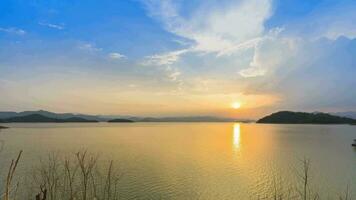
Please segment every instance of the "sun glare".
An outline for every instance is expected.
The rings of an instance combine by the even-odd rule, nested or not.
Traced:
[[[241,103],[239,102],[233,102],[231,106],[233,109],[239,109],[241,107]]]

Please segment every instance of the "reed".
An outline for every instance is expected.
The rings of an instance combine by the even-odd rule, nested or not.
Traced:
[[[51,200],[59,199],[80,200],[96,199],[97,200],[117,200],[119,196],[118,191],[118,184],[121,174],[115,168],[114,163],[111,159],[106,166],[104,162],[98,162],[98,156],[91,154],[86,151],[80,151],[69,157],[60,158],[57,154],[51,154],[46,160],[41,162],[41,165],[35,168],[33,175],[35,182],[30,186],[33,188],[37,186],[39,192],[37,195],[41,197],[45,196],[42,200],[46,199]]]

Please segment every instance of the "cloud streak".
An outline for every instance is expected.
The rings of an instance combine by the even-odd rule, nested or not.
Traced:
[[[153,55],[151,56],[147,56],[143,62],[141,63],[144,65],[160,65],[158,66],[165,65],[171,65],[178,61],[179,60],[181,55],[182,55],[189,52],[189,50],[188,49],[185,49],[181,50],[173,51],[166,53]]]
[[[85,44],[80,44],[78,47],[79,49],[90,52],[100,52],[104,49],[96,47],[94,44],[88,43],[83,43]]]
[[[63,30],[64,28],[64,26],[62,25],[49,23],[41,22],[37,23],[42,26],[44,26],[50,28],[59,30]]]
[[[1,28],[0,26],[0,31],[3,32],[5,32],[11,34],[19,35],[21,36],[26,34],[26,31],[25,30],[13,27],[7,28]]]
[[[108,55],[111,60],[119,60],[127,58],[125,55],[115,52],[111,52],[113,53],[109,53]]]

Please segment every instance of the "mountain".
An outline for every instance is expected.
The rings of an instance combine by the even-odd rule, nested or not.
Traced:
[[[347,112],[343,112],[331,113],[334,115],[344,117],[355,119],[356,119],[356,111],[351,111]]]
[[[78,118],[82,118],[88,120],[103,121],[107,120],[106,119],[100,116],[96,115],[86,115],[82,114],[64,113],[57,113],[41,110],[37,110],[39,111],[33,111],[13,112],[0,112],[0,119],[4,119],[8,118],[17,117],[26,116],[34,114],[38,114],[46,117],[59,119]]]
[[[14,117],[18,116],[18,113],[14,112],[0,112],[0,122],[1,120],[1,119],[10,118],[10,117]]]
[[[297,112],[285,111],[281,111],[272,114],[263,118],[258,120],[257,123],[261,123],[282,124],[349,124],[356,123],[356,120],[350,118],[335,116],[330,114],[324,113],[313,113]]]
[[[128,119],[111,119],[113,120],[109,120],[108,122],[113,123],[131,123],[135,121]]]
[[[38,114],[29,114],[31,115],[22,116],[18,116],[5,119],[4,120],[4,121],[9,123],[16,122],[63,122],[59,119],[51,118]]]
[[[98,122],[100,121],[94,120],[86,119],[78,117],[69,117],[71,118],[62,119],[60,119],[65,121],[63,122],[76,122],[81,123],[94,122]]]
[[[57,119],[61,119],[63,120],[72,118],[71,121],[75,121],[80,122],[79,118],[86,120],[95,121],[100,121],[104,122],[109,121],[115,119],[128,119],[137,122],[234,122],[238,121],[243,122],[252,122],[251,120],[243,119],[242,120],[230,118],[225,118],[210,116],[193,116],[171,117],[138,117],[134,116],[114,115],[88,115],[84,114],[62,113],[56,113],[43,110],[37,110],[39,111],[34,111],[12,112],[0,112],[0,122],[5,119],[17,117],[22,117],[35,114],[41,115],[48,118]]]
[[[18,122],[27,123],[56,123],[75,122],[98,122],[94,120],[89,120],[77,117],[75,117],[63,119],[52,118],[38,114],[29,114],[31,115],[13,117],[2,120],[7,123],[14,123]]]

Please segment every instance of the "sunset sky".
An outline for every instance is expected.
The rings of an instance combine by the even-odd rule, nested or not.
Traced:
[[[254,119],[278,110],[319,111],[331,112],[356,111],[356,0],[168,0],[0,0],[0,111],[47,110],[58,112],[154,116],[210,115]]]

